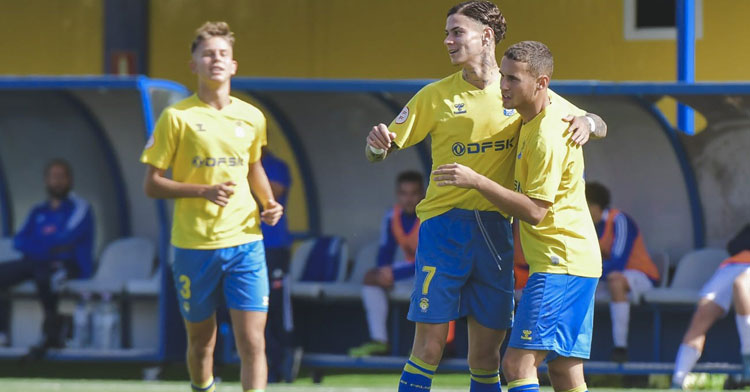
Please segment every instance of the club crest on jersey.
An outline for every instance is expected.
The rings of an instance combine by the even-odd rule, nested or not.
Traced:
[[[463,103],[457,103],[453,105],[456,110],[455,109],[454,114],[464,114],[468,112],[465,109],[465,104]]]
[[[396,124],[401,124],[405,122],[408,118],[409,114],[409,108],[405,106],[396,118],[395,121]]]
[[[508,117],[513,116],[515,114],[515,110],[513,109],[503,109],[503,114]]]
[[[245,136],[245,131],[243,127],[242,128],[243,123],[241,121],[237,121],[236,124],[236,126],[234,130],[236,137],[240,137],[240,138]]]
[[[423,313],[426,313],[429,307],[429,299],[424,297],[420,299],[419,306],[420,308]]]

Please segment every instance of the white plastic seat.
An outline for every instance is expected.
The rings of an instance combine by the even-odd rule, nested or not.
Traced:
[[[9,237],[0,237],[0,263],[8,261],[19,260],[23,255],[14,248],[13,243],[13,238]]]
[[[295,250],[290,267],[290,287],[291,295],[296,298],[318,299],[322,298],[323,292],[323,288],[342,283],[345,279],[347,270],[348,254],[348,246],[345,240],[341,237],[323,237],[306,240]],[[330,240],[327,251],[329,257],[338,254],[336,259],[331,261],[336,263],[337,272],[336,276],[333,280],[324,282],[314,281],[302,281],[308,264],[312,262],[311,258],[316,245],[323,240]]]
[[[78,279],[68,281],[65,286],[66,290],[77,293],[107,292],[118,293],[124,290],[127,281],[137,279],[149,279],[152,275],[153,263],[155,256],[155,247],[150,239],[137,237],[130,237],[116,240],[107,245],[101,255],[95,275],[90,279]]]
[[[724,249],[707,248],[691,251],[682,257],[676,267],[675,275],[671,283],[668,288],[658,288],[645,293],[643,297],[646,302],[655,304],[693,305],[698,301],[700,291],[703,286],[711,277],[722,261],[730,256]]]
[[[328,285],[322,288],[322,296],[327,299],[336,300],[360,300],[362,291],[363,281],[365,274],[376,266],[379,243],[375,242],[367,245],[358,252],[354,262],[352,273],[346,281],[335,285]]]

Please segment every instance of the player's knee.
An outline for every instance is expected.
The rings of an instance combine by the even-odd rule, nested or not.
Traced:
[[[507,353],[503,358],[501,366],[502,372],[505,376],[506,380],[515,380],[521,378],[521,366],[520,361],[511,354]]]
[[[265,341],[263,333],[251,333],[243,334],[243,337],[238,338],[238,342],[237,347],[239,355],[243,357],[254,356],[259,354],[265,352]]]
[[[203,358],[209,357],[213,357],[214,351],[214,343],[204,340],[199,341],[189,341],[188,348],[194,357]]]
[[[472,349],[469,353],[468,358],[469,366],[472,368],[476,368],[490,370],[496,368],[500,363],[500,357],[499,350],[487,345],[487,347],[482,349]]]

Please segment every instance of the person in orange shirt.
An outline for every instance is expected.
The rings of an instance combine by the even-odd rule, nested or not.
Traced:
[[[735,317],[743,363],[743,372],[739,380],[729,379],[727,383],[738,389],[750,385],[750,224],[748,224],[729,242],[727,249],[731,257],[723,262],[711,278],[703,287],[701,291],[701,298],[677,353],[672,381],[672,388],[679,389],[683,387],[685,378],[700,357],[706,340],[706,333],[717,320],[727,314],[733,301],[735,308]]]
[[[586,195],[591,215],[596,227],[602,256],[602,280],[606,285],[599,285],[598,291],[607,290],[611,296],[610,309],[614,347],[611,360],[624,363],[627,359],[627,343],[630,315],[630,305],[628,294],[637,297],[645,291],[651,290],[661,277],[649,255],[640,232],[634,220],[623,212],[610,207],[610,191],[600,183],[588,182],[586,186]]]

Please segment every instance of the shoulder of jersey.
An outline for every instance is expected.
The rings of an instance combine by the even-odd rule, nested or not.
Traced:
[[[264,116],[263,112],[255,106],[239,98],[232,96],[233,104],[236,105],[236,108],[252,116]]]
[[[570,125],[562,119],[568,115],[568,114],[564,107],[560,105],[552,105],[547,107],[545,112],[545,116],[542,120],[542,125],[540,132],[551,135],[562,137],[564,136],[564,130]]]

